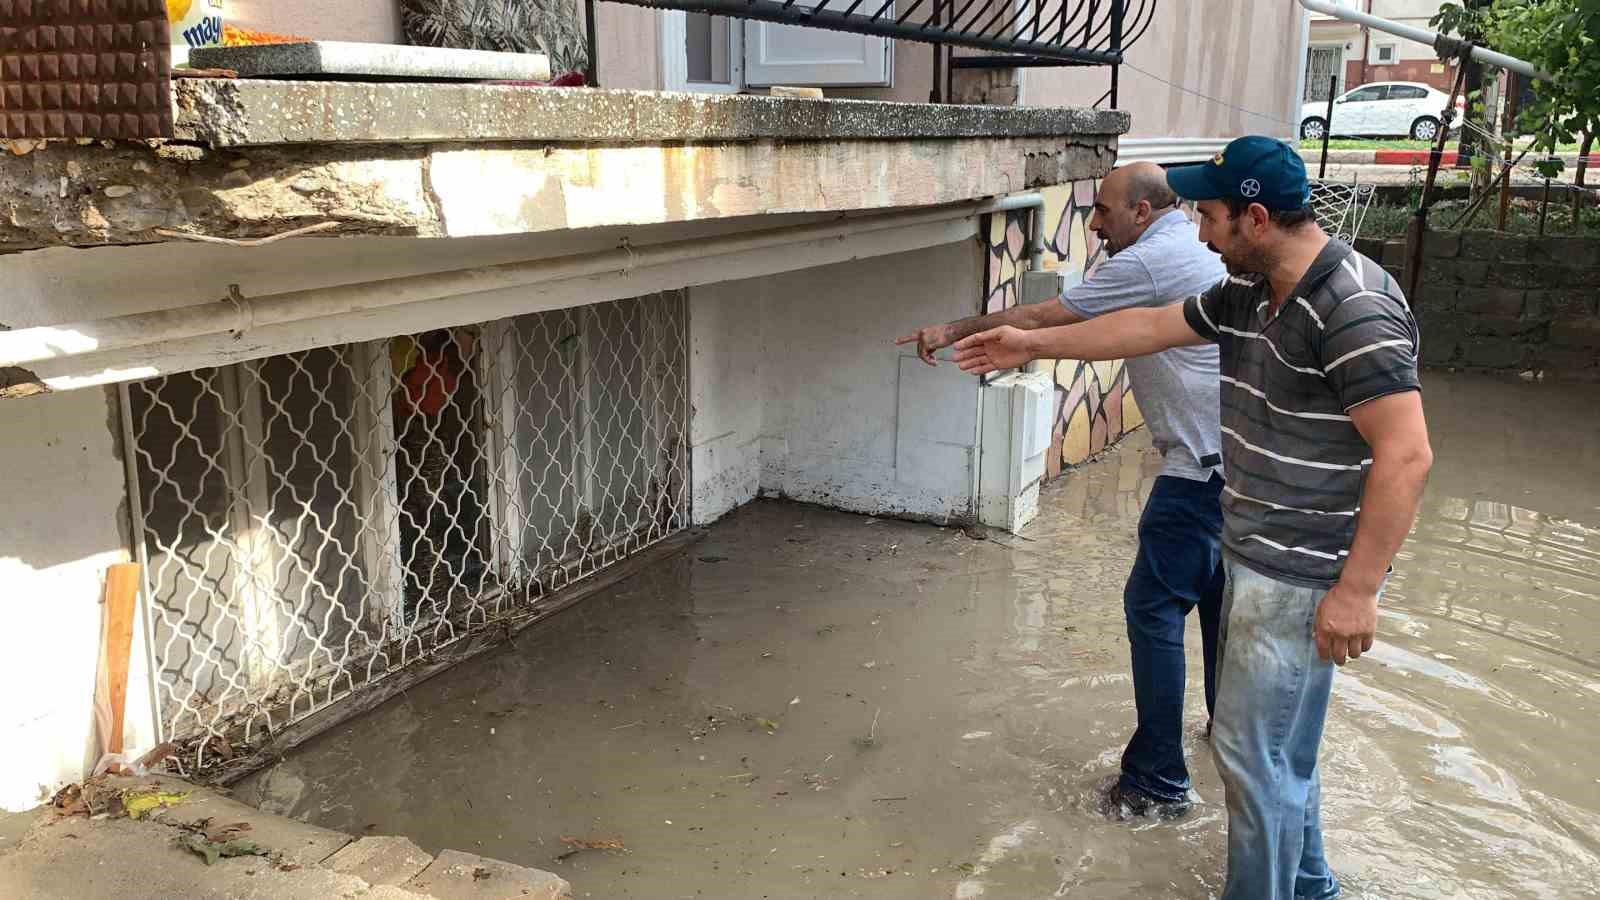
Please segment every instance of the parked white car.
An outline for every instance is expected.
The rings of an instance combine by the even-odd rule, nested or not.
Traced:
[[[1431,141],[1437,137],[1443,111],[1449,102],[1449,95],[1426,84],[1409,82],[1381,82],[1358,86],[1334,99],[1331,135],[1336,136],[1364,136],[1407,137],[1418,140]],[[1328,128],[1326,101],[1314,101],[1303,104],[1300,132],[1303,139],[1321,139]],[[1459,97],[1456,104],[1456,122],[1460,119],[1464,103]]]

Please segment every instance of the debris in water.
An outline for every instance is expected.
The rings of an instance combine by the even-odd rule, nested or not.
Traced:
[[[202,858],[207,866],[213,865],[221,858],[230,858],[248,856],[268,856],[271,852],[253,841],[238,839],[221,842],[211,841],[201,834],[185,833],[179,840],[179,844]]]
[[[774,734],[780,729],[780,724],[773,720],[759,717],[755,719],[756,725],[764,730],[769,734]]]
[[[876,729],[881,712],[881,708],[876,711],[867,736],[857,736],[851,740],[859,749],[869,749],[876,746]]]
[[[571,836],[561,836],[560,842],[577,850],[599,850],[626,851],[627,849],[623,841],[615,838],[601,839],[588,839]]]
[[[801,703],[801,698],[797,696],[791,700],[789,705],[792,706],[797,705]]]

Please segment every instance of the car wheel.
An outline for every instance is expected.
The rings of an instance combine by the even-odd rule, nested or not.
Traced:
[[[1312,117],[1304,120],[1301,127],[1301,138],[1311,140],[1320,140],[1324,135],[1326,126],[1324,120],[1318,117]]]
[[[1431,141],[1437,138],[1440,126],[1440,122],[1436,118],[1424,116],[1414,121],[1410,129],[1410,137],[1415,140],[1424,141]]]

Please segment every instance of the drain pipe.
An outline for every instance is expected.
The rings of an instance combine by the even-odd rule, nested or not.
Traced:
[[[851,216],[832,222],[769,229],[708,239],[695,239],[528,261],[251,297],[245,296],[236,289],[223,301],[67,324],[19,329],[0,333],[0,368],[34,366],[140,348],[163,342],[227,334],[242,335],[254,329],[532,285],[552,283],[766,249],[793,243],[833,239],[1024,209],[1034,209],[1029,248],[1030,266],[1039,267],[1042,256],[1042,193],[1033,192],[994,199],[885,215]]]
[[[1548,81],[1555,80],[1552,76],[1538,69],[1531,63],[1475,45],[1463,40],[1368,14],[1325,0],[1299,0],[1300,5],[1308,10],[1427,45],[1433,47],[1441,59],[1459,57],[1464,51],[1476,61],[1515,72],[1530,77]]]
[[[1030,223],[1028,240],[1029,270],[1035,272],[1042,271],[1044,246],[1043,225],[1045,210],[1043,194],[1036,192],[1007,196],[995,201],[990,212],[1000,212],[1017,211],[1026,209],[1031,211],[1029,218]]]

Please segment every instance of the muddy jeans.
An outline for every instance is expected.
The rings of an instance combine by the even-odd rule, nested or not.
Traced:
[[[1326,591],[1279,582],[1228,559],[1219,653],[1218,687],[1212,745],[1225,790],[1228,815],[1228,865],[1223,900],[1325,900],[1339,895],[1339,886],[1325,861],[1321,829],[1318,754],[1335,666],[1319,658],[1313,634],[1316,610]]]
[[[1224,580],[1221,553],[1220,475],[1203,482],[1165,475],[1156,479],[1139,524],[1140,549],[1124,593],[1138,726],[1121,760],[1121,786],[1165,802],[1185,799],[1191,780],[1183,757],[1182,728],[1186,675],[1184,636],[1187,614],[1198,607],[1202,638],[1207,709],[1212,709],[1216,647]]]

